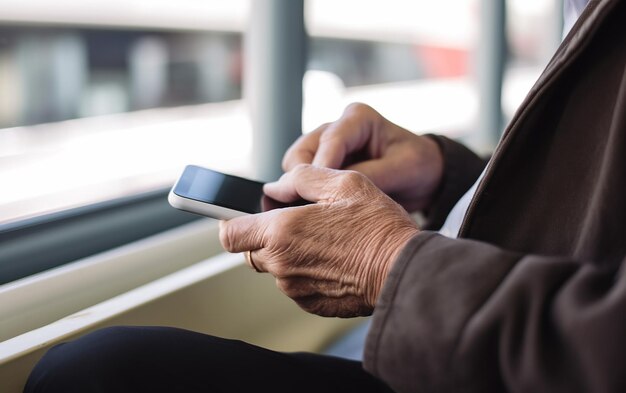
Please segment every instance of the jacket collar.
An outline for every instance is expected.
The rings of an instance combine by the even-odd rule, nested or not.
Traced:
[[[550,88],[561,74],[567,71],[567,69],[589,43],[591,37],[609,13],[621,0],[591,0],[579,18],[563,41],[546,67],[516,112],[506,129],[489,163],[484,176],[480,182],[466,213],[459,232],[459,237],[466,237],[470,231],[474,214],[491,179],[497,174],[498,164],[502,160],[512,140],[522,127],[524,118],[534,109],[535,104],[546,89]]]

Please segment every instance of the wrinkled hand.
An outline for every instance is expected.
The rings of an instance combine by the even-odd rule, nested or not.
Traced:
[[[288,150],[283,160],[283,169],[287,172],[299,164],[308,163],[330,168],[354,170],[363,173],[380,189],[399,203],[409,212],[424,209],[430,205],[441,181],[443,170],[443,158],[438,146],[431,138],[417,135],[390,122],[369,106],[356,103],[347,107],[340,119],[332,123],[324,124],[314,131],[299,138]]]
[[[317,203],[301,206],[284,208],[220,222],[220,242],[229,253],[253,250],[252,259],[259,270],[268,272],[275,277],[278,288],[306,311],[324,316],[348,317],[370,315],[392,264],[400,250],[418,230],[406,211],[374,186],[365,176],[353,171],[341,171],[307,165],[299,165],[281,177],[278,182],[267,184],[264,190],[267,195],[279,201],[288,203],[302,198]]]

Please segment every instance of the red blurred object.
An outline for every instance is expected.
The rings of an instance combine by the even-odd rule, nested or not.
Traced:
[[[435,46],[420,45],[415,48],[417,54],[424,66],[427,76],[432,78],[453,77],[463,76],[467,73],[468,69],[469,54],[467,50],[463,49]]]

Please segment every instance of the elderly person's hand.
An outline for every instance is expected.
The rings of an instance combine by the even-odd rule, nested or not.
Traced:
[[[220,242],[229,253],[253,250],[251,256],[255,267],[274,275],[278,288],[306,311],[324,316],[352,317],[371,314],[386,277],[396,256],[409,239],[419,231],[406,211],[383,193],[364,176],[356,172],[335,170],[307,165],[298,165],[280,178],[279,182],[267,184],[264,190],[267,195],[279,201],[287,203],[303,198],[314,203],[308,205],[279,209],[220,222]]]
[[[363,173],[380,189],[399,203],[409,212],[428,208],[439,186],[443,172],[443,157],[435,141],[429,137],[419,136],[390,122],[369,106],[357,103],[347,107],[340,119],[332,123],[324,124],[314,131],[299,138],[286,153],[283,162],[283,169],[287,172],[299,164],[308,163],[329,168],[354,170]]]

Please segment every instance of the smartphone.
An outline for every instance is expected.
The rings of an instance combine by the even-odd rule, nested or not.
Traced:
[[[264,196],[262,188],[263,183],[219,172],[198,166],[188,165],[184,170],[182,174],[169,193],[168,201],[174,208],[218,219],[229,219],[248,214],[258,213],[266,209],[262,208],[268,204],[263,202]]]

